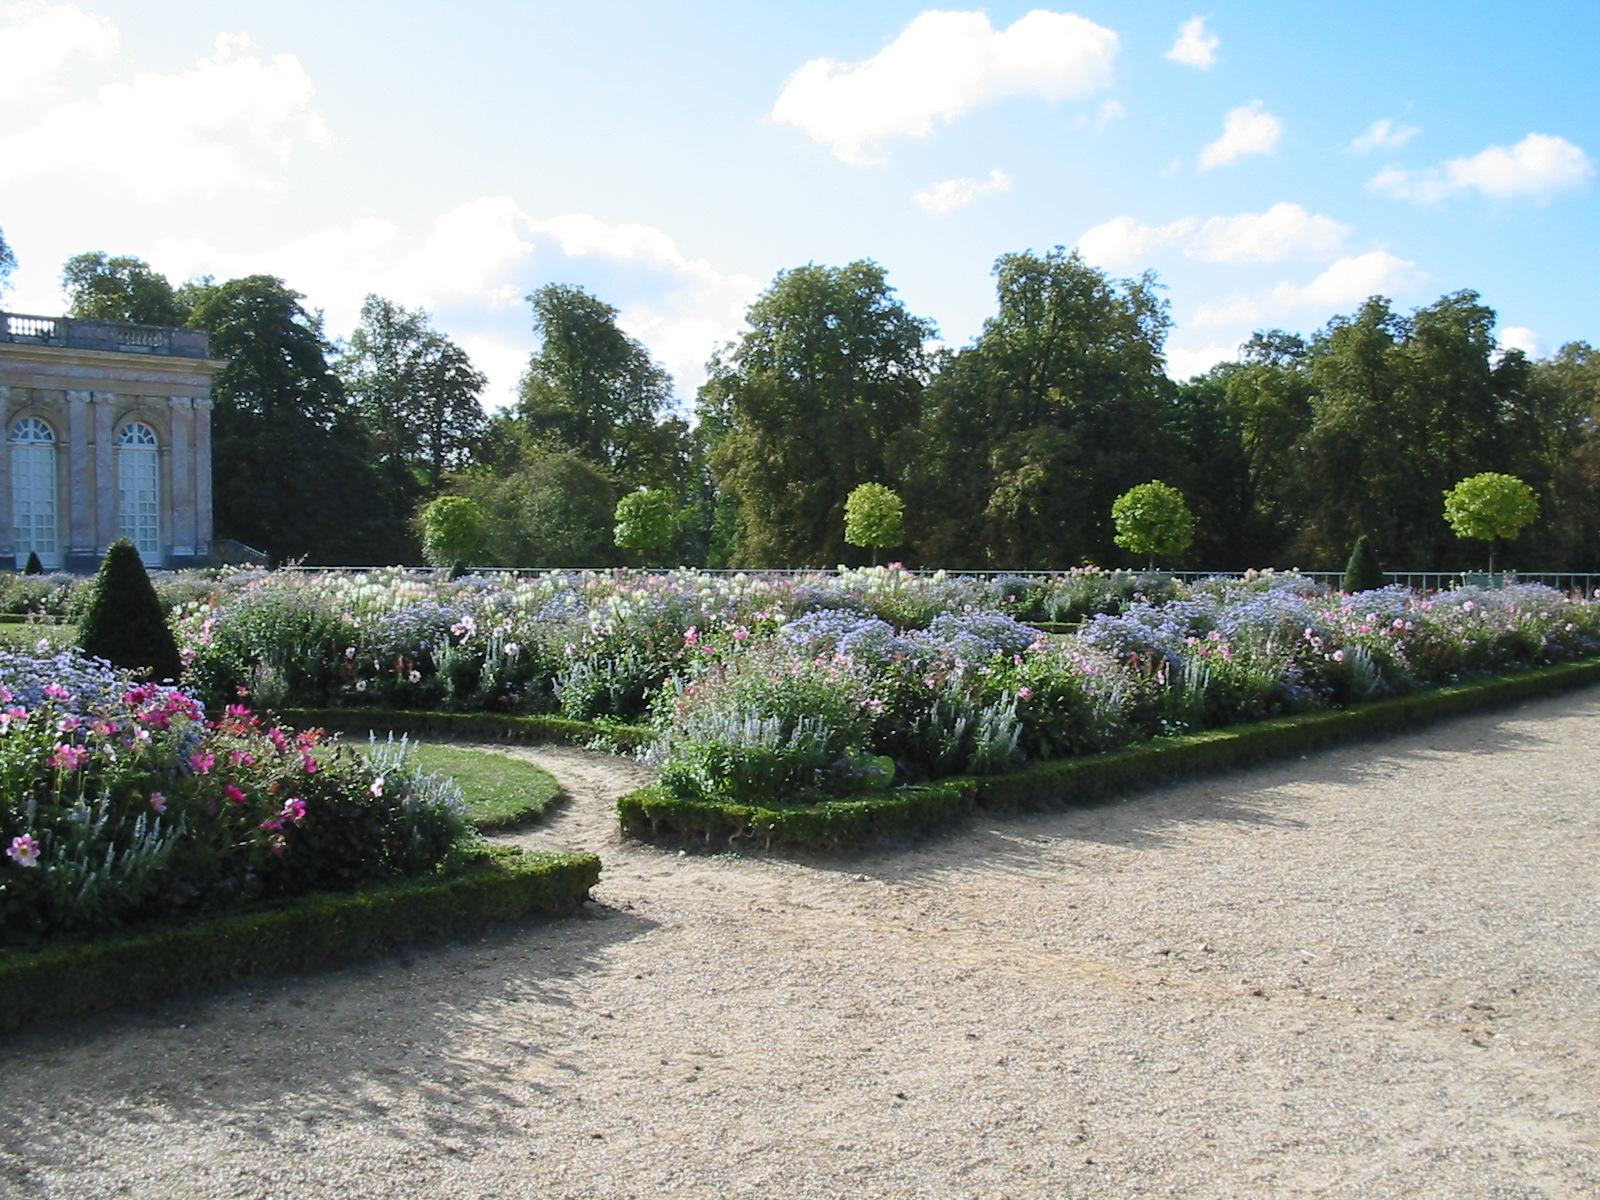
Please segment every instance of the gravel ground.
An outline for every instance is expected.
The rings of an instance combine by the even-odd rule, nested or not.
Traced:
[[[0,1043],[0,1195],[26,1197],[604,1197],[1123,1196],[1531,1197],[1600,1195],[1600,721],[1600,694],[1588,691],[1075,812],[982,819],[943,838],[844,859],[809,861],[681,856],[618,841],[608,801],[642,777],[629,765],[571,750],[518,751],[558,774],[571,797],[549,828],[517,839],[530,845],[599,850],[606,873],[585,915],[347,970],[180,999]]]

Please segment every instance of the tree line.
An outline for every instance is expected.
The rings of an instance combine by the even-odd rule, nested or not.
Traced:
[[[1060,248],[1004,255],[995,265],[996,310],[968,346],[940,348],[932,322],[909,311],[874,261],[785,269],[750,307],[742,334],[713,354],[691,418],[675,401],[671,377],[618,324],[618,310],[582,288],[552,283],[528,295],[536,344],[511,407],[486,413],[483,376],[425,312],[369,295],[349,340],[335,344],[302,296],[274,276],[172,283],[137,258],[78,254],[62,270],[72,316],[205,328],[227,366],[215,380],[214,455],[216,530],[284,558],[355,564],[418,560],[424,548],[419,510],[440,496],[460,497],[448,531],[472,562],[555,566],[654,561],[716,566],[801,566],[865,561],[873,551],[846,538],[846,502],[860,484],[883,484],[903,506],[895,558],[949,568],[1050,568],[1135,561],[1118,543],[1112,505],[1131,488],[1159,478],[1180,491],[1194,517],[1192,545],[1174,566],[1341,568],[1360,535],[1392,567],[1422,570],[1475,567],[1441,510],[1445,491],[1471,475],[1502,472],[1530,485],[1540,518],[1519,540],[1513,566],[1571,571],[1600,567],[1600,354],[1581,341],[1539,361],[1495,345],[1495,312],[1466,290],[1404,314],[1377,296],[1308,337],[1273,329],[1256,333],[1233,360],[1181,385],[1164,373],[1170,309],[1153,274],[1116,280]]]

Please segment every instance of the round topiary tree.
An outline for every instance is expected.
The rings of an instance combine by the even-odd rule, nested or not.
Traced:
[[[847,498],[845,506],[845,541],[851,545],[873,548],[872,561],[876,566],[879,549],[900,545],[904,537],[903,524],[904,508],[902,500],[892,489],[880,483],[864,483],[853,489]]]
[[[450,495],[437,497],[424,506],[418,515],[417,521],[422,537],[423,557],[432,565],[456,567],[481,554],[484,537],[484,522],[479,504],[467,497]]]
[[[78,645],[86,654],[106,659],[118,667],[136,671],[149,671],[156,680],[177,680],[181,672],[179,653],[152,584],[134,545],[125,539],[112,543],[92,584],[87,607],[80,626]]]
[[[662,491],[640,490],[623,495],[617,503],[614,515],[614,542],[620,548],[646,555],[662,552],[669,547],[677,530],[677,520],[670,497]]]
[[[1347,563],[1343,581],[1343,591],[1350,594],[1382,588],[1388,583],[1377,555],[1366,535],[1362,533],[1355,543]]]
[[[1159,479],[1129,489],[1113,503],[1112,515],[1116,528],[1114,543],[1134,554],[1146,557],[1152,570],[1156,556],[1171,557],[1181,555],[1193,543],[1195,520],[1181,492]]]
[[[1444,517],[1457,537],[1488,541],[1489,545],[1489,575],[1493,576],[1496,543],[1501,540],[1513,540],[1538,517],[1539,502],[1532,488],[1515,476],[1497,472],[1484,472],[1464,479],[1445,493]]]
[[[24,574],[29,575],[39,575],[44,574],[44,569],[41,561],[36,551],[30,550],[24,569]]]

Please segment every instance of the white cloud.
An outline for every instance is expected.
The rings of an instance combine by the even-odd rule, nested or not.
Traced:
[[[1172,61],[1201,69],[1209,69],[1216,61],[1216,50],[1220,43],[1220,38],[1206,28],[1205,17],[1197,16],[1186,21],[1181,25],[1177,39],[1164,57]]]
[[[775,122],[796,126],[845,161],[860,164],[882,160],[881,143],[895,137],[926,138],[940,122],[949,122],[977,106],[1012,96],[1036,96],[1053,102],[1084,97],[1108,86],[1118,46],[1116,33],[1076,14],[1034,10],[998,32],[983,12],[926,11],[914,19],[895,40],[870,58],[853,64],[818,58],[805,63],[786,82],[770,115]]]
[[[1362,154],[1377,150],[1394,150],[1404,145],[1421,131],[1418,127],[1405,124],[1396,124],[1386,117],[1374,121],[1366,130],[1351,141],[1347,148],[1350,152]]]
[[[1275,151],[1282,134],[1282,123],[1279,118],[1265,111],[1263,102],[1256,100],[1247,105],[1234,108],[1226,114],[1223,133],[1219,139],[1203,147],[1199,159],[1199,168],[1204,170],[1233,163],[1247,156],[1270,154]]]
[[[1505,351],[1520,350],[1530,359],[1539,357],[1541,346],[1539,335],[1530,328],[1522,326],[1505,326],[1500,331],[1498,339],[1500,348]]]
[[[1373,295],[1402,291],[1424,279],[1416,264],[1381,250],[1339,259],[1307,284],[1280,283],[1265,295],[1240,296],[1201,305],[1192,321],[1196,326],[1223,326],[1273,320],[1304,310],[1329,312],[1358,303]]]
[[[1514,146],[1491,146],[1474,155],[1450,160],[1432,168],[1410,171],[1392,168],[1379,173],[1368,184],[1372,190],[1423,203],[1434,203],[1453,193],[1471,189],[1493,198],[1547,198],[1555,193],[1584,186],[1595,176],[1595,164],[1580,147],[1560,137],[1531,132]]]
[[[1093,115],[1081,114],[1074,119],[1074,127],[1081,130],[1091,130],[1096,133],[1102,133],[1112,122],[1127,116],[1127,110],[1122,102],[1114,98],[1103,101]]]
[[[50,4],[34,0],[0,7],[0,101],[9,107],[31,97],[49,99],[69,64],[78,70],[82,59],[99,64],[111,60],[117,52],[120,36],[115,23],[68,4]]]
[[[1260,213],[1243,213],[1230,217],[1213,217],[1205,221],[1184,250],[1187,256],[1214,263],[1251,262],[1276,262],[1291,258],[1325,258],[1334,255],[1350,232],[1350,227],[1328,216],[1310,213],[1298,204],[1281,202]]]
[[[308,305],[324,309],[332,335],[344,335],[355,327],[363,297],[371,291],[410,306],[478,309],[486,326],[493,311],[520,306],[524,294],[551,276],[543,258],[598,258],[637,266],[667,277],[654,302],[620,305],[619,326],[642,341],[675,379],[680,396],[691,397],[701,381],[711,349],[734,336],[761,284],[747,275],[723,273],[704,260],[685,256],[670,236],[647,224],[609,223],[588,214],[564,214],[534,219],[510,198],[501,196],[470,200],[440,215],[421,232],[368,216],[284,243],[246,252],[228,250],[194,239],[159,242],[149,255],[153,266],[175,278],[208,273],[224,279],[257,272],[278,274],[307,296]],[[494,407],[509,402],[531,349],[532,338],[518,348],[484,326],[448,329],[490,379],[488,402]]]
[[[1167,363],[1166,374],[1175,381],[1184,381],[1205,373],[1217,364],[1237,358],[1240,343],[1215,343],[1196,347],[1167,346],[1165,353]]]
[[[1117,269],[1132,266],[1145,266],[1154,251],[1179,241],[1193,233],[1198,223],[1192,218],[1185,218],[1163,225],[1146,224],[1128,216],[1119,216],[1087,231],[1077,239],[1076,248],[1086,261],[1099,267]]]
[[[1184,256],[1213,263],[1277,262],[1292,258],[1325,259],[1335,255],[1350,232],[1349,226],[1327,216],[1311,213],[1298,204],[1279,202],[1263,212],[1207,218],[1184,217],[1162,225],[1145,224],[1132,217],[1120,216],[1088,230],[1076,243],[1081,254],[1090,262],[1108,269],[1147,264],[1152,252],[1167,246],[1181,245]]]
[[[138,73],[59,104],[24,106],[0,136],[0,184],[52,173],[96,177],[145,199],[159,201],[178,196],[213,195],[234,187],[259,188],[274,184],[299,145],[328,143],[327,125],[313,106],[314,86],[297,58],[285,53],[266,58],[254,52],[246,35],[218,35],[212,53],[186,69],[172,74]]]
[[[992,169],[985,179],[956,178],[942,181],[914,194],[913,200],[929,214],[943,215],[968,205],[986,196],[1009,192],[1012,186],[1011,178],[1002,170]]]

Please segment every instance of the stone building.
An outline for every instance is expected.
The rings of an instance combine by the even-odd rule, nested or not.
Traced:
[[[123,537],[133,542],[148,567],[176,567],[209,563],[212,550],[211,381],[225,361],[210,358],[209,339],[203,331],[0,313],[0,409],[7,445],[0,459],[0,567],[23,566],[32,550],[48,570],[93,571],[111,542]]]

